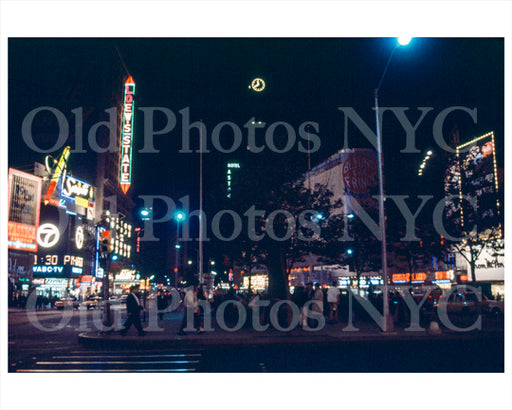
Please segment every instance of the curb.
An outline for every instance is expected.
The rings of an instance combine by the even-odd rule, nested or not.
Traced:
[[[123,336],[96,331],[78,334],[78,342],[84,346],[103,348],[140,348],[144,349],[163,348],[185,348],[189,347],[198,348],[213,346],[217,347],[238,345],[249,346],[292,345],[310,344],[315,345],[356,343],[409,342],[434,342],[475,339],[482,338],[504,338],[504,333],[499,331],[488,332],[446,333],[433,335],[427,332],[415,335],[399,333],[382,334],[355,334],[351,335],[345,334],[339,336],[325,335],[292,335],[286,336],[224,337],[218,336],[208,338],[208,334],[196,335],[177,336],[171,333],[168,338],[156,338],[149,336]]]

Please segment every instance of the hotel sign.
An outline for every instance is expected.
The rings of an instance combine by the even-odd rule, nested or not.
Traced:
[[[33,252],[37,252],[37,232],[39,225],[42,178],[12,169],[9,169],[9,187],[8,210],[8,248]]]
[[[124,85],[124,95],[122,119],[121,140],[120,178],[120,186],[123,192],[126,193],[130,187],[131,183],[132,154],[133,136],[134,99],[135,91],[135,84],[132,77],[130,75]]]

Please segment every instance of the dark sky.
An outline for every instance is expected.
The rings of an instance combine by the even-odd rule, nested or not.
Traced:
[[[181,147],[182,117],[179,111],[188,107],[191,121],[204,120],[210,154],[205,154],[205,191],[223,189],[225,162],[232,159],[257,163],[263,158],[295,162],[301,171],[306,171],[307,155],[298,151],[298,127],[307,120],[319,123],[320,150],[312,155],[312,165],[318,163],[342,148],[344,133],[344,117],[337,107],[353,107],[371,129],[375,129],[373,94],[396,40],[391,38],[256,38],[72,39],[39,39],[21,38],[9,40],[9,166],[25,168],[35,161],[43,161],[44,154],[33,152],[21,139],[21,123],[29,111],[40,106],[56,107],[69,117],[72,135],[74,124],[71,108],[84,107],[84,112],[93,112],[92,118],[119,101],[125,70],[117,52],[117,48],[136,84],[135,107],[166,107],[176,115],[177,125],[169,134],[155,137],[155,146],[161,154],[134,154],[134,194],[161,194],[176,198],[189,194],[196,199],[198,190],[198,154],[178,153]],[[435,116],[449,106],[463,106],[478,109],[478,122],[475,126],[466,114],[453,114],[445,123],[446,136],[456,125],[462,142],[492,130],[496,133],[499,163],[503,164],[504,39],[482,38],[416,38],[406,47],[396,50],[380,90],[380,106],[409,107],[408,116],[413,123],[420,116],[417,107],[433,107],[416,132],[417,147],[422,150],[422,154],[406,154],[398,152],[405,147],[405,133],[391,113],[384,116],[383,135],[386,169],[386,190],[399,194],[442,189],[438,173],[426,184],[416,176],[416,170],[426,149],[434,149],[440,162],[444,152],[433,142],[432,131]],[[287,154],[272,154],[269,149],[257,154],[246,152],[247,130],[244,125],[252,116],[266,123],[265,130],[275,121],[286,121],[297,131],[297,142]],[[231,155],[215,152],[211,142],[212,128],[223,121],[233,121],[242,131],[243,141],[240,148]],[[70,165],[77,177],[90,178],[94,175],[89,154],[72,155]],[[34,124],[34,136],[46,135],[46,145],[56,142],[55,123]],[[348,126],[348,138],[350,148],[369,147],[368,143],[354,126]],[[144,124],[142,113],[137,110],[135,120],[135,146],[142,149]],[[262,77],[268,86],[260,95],[247,87],[254,77]],[[284,146],[283,127],[276,130],[276,144]],[[223,129],[223,140],[227,147],[231,140],[229,130]],[[162,116],[156,116],[155,128],[163,127]],[[263,140],[263,131],[257,131],[259,145]],[[195,129],[190,135],[197,139]],[[73,146],[73,135],[68,141]]]

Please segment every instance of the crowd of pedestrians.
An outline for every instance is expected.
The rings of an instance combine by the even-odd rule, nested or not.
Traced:
[[[271,324],[270,313],[272,308],[280,299],[271,298],[265,291],[256,293],[251,291],[237,292],[233,286],[226,290],[218,290],[207,296],[202,285],[192,284],[182,289],[180,293],[181,302],[179,310],[184,314],[178,333],[182,336],[192,329],[199,334],[204,333],[204,304],[208,303],[210,312],[215,312],[225,301],[235,301],[239,303],[227,303],[223,308],[223,319],[228,327],[234,326],[238,323],[239,317],[238,304],[244,308],[246,316],[244,327],[250,327],[253,322],[253,308],[259,304],[258,311],[259,315],[258,322],[262,325]],[[300,313],[299,327],[311,326],[319,315],[325,316],[327,323],[334,324],[339,321],[340,303],[340,291],[335,282],[328,289],[317,284],[309,283],[305,286],[295,287],[294,292],[287,298],[297,306]],[[170,304],[170,295],[161,288],[157,294],[156,299],[159,319],[162,320]],[[291,311],[285,304],[279,311],[279,321],[284,328],[289,324]],[[257,303],[268,300],[268,303]]]

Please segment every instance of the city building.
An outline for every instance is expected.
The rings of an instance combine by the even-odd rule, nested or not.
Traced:
[[[9,293],[10,301],[35,289],[39,295],[59,297],[72,296],[83,298],[101,291],[104,268],[99,257],[98,226],[103,222],[102,217],[109,213],[113,225],[108,227],[118,236],[113,238],[113,255],[115,259],[109,269],[119,271],[132,265],[130,260],[132,247],[132,212],[135,205],[132,199],[131,186],[133,129],[133,105],[135,85],[131,76],[116,84],[114,80],[119,77],[119,64],[107,65],[113,62],[111,54],[100,62],[105,65],[104,88],[96,87],[96,100],[87,99],[83,101],[95,106],[112,104],[117,114],[112,119],[109,112],[92,108],[83,116],[83,109],[73,111],[85,129],[89,127],[96,130],[95,136],[98,149],[80,149],[84,142],[75,134],[70,135],[66,142],[70,144],[49,155],[31,152],[32,165],[21,164],[9,172],[9,237],[8,241]],[[54,142],[58,132],[43,118],[33,123],[33,131],[37,136],[39,144]],[[111,119],[115,127],[104,126]],[[107,79],[111,79],[113,83],[107,84]]]

